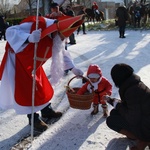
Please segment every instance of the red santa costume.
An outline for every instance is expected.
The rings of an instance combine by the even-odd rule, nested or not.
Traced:
[[[94,83],[90,83],[93,85],[95,93],[95,98],[94,96],[93,103],[96,104],[100,104],[98,103],[105,104],[106,104],[106,102],[102,100],[102,97],[105,95],[111,95],[112,91],[112,86],[108,80],[104,77],[102,75],[101,69],[96,65],[90,65],[87,72],[87,77],[92,78],[98,78],[100,79],[96,82]],[[88,90],[90,92],[92,92],[91,86],[88,81],[78,92],[78,94],[83,94]]]
[[[35,24],[36,17],[29,17],[23,21],[20,25],[13,26],[7,29],[6,34],[7,41],[6,47],[6,51],[3,58],[0,70],[1,83],[0,90],[0,107],[4,109],[8,109],[13,108],[19,114],[31,114],[32,110],[32,85],[33,79],[32,75],[33,67],[34,43],[27,43],[25,42],[31,34],[35,29]],[[55,36],[55,39],[50,38],[50,33],[54,32],[59,30],[63,36],[67,36],[71,34],[77,27],[81,25],[82,21],[82,17],[75,18],[75,20],[69,21],[67,19],[68,25],[67,32],[63,31],[67,29],[66,27],[62,28],[61,23],[54,23],[55,20],[49,19],[43,17],[39,17],[39,26],[42,30],[41,38],[38,44],[37,50],[36,65],[36,78],[35,99],[35,103],[34,112],[36,112],[47,106],[52,97],[54,92],[52,87],[48,80],[42,67],[43,64],[51,57],[54,50],[56,48],[53,43],[53,39],[55,41],[54,44],[58,39],[60,42],[60,36]],[[68,65],[69,67],[73,68],[74,66],[72,61],[66,54]],[[56,53],[58,54],[60,50]],[[57,79],[57,74],[56,77]]]

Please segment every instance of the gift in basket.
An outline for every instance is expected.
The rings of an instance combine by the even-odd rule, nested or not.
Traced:
[[[91,104],[93,100],[94,96],[94,90],[92,85],[90,81],[86,78],[82,76],[74,76],[74,77],[70,79],[68,83],[66,88],[66,92],[70,106],[71,107],[77,109],[79,109],[84,110],[89,109],[91,108]],[[77,91],[81,88],[79,87],[75,87],[71,88],[70,85],[70,84],[73,79],[76,79],[79,78],[89,82],[91,85],[92,89],[92,93],[87,92],[83,95],[81,95],[77,94]]]

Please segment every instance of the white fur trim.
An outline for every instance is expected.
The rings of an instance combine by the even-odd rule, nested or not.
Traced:
[[[96,73],[92,73],[87,76],[90,78],[99,78],[100,76],[100,75]]]
[[[75,67],[74,63],[69,52],[69,51],[63,49],[63,53],[64,65],[64,70],[67,70]]]

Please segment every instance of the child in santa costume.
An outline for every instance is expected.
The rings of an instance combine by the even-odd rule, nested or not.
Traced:
[[[78,27],[83,21],[83,17],[81,16],[66,20],[66,19],[58,22],[55,20],[42,17],[38,17],[38,30],[36,30],[36,16],[31,16],[22,21],[20,25],[13,26],[8,28],[6,32],[6,40],[7,38],[6,50],[1,64],[0,71],[1,84],[0,87],[0,107],[3,109],[8,109],[13,108],[19,114],[28,114],[29,124],[31,124],[32,102],[33,67],[34,61],[34,53],[35,43],[39,42],[38,43],[36,57],[36,73],[35,78],[36,82],[35,85],[34,114],[34,128],[41,131],[46,130],[48,126],[39,117],[37,111],[41,111],[41,116],[48,119],[60,117],[63,114],[60,112],[55,112],[51,107],[49,102],[53,96],[54,92],[52,86],[47,78],[42,66],[50,57],[52,57],[51,74],[51,78],[54,83],[59,82],[60,77],[64,70],[64,67],[68,67],[74,73],[78,75],[82,75],[82,71],[76,68],[69,56],[70,55],[65,54],[65,50],[63,49],[62,45],[64,38],[70,36]],[[65,61],[63,59],[65,55]]]
[[[106,97],[111,95],[112,91],[112,86],[110,82],[103,76],[102,77],[102,72],[99,66],[95,64],[91,64],[88,68],[87,73],[87,77],[88,77],[90,81],[89,81],[84,84],[79,90],[79,91],[76,93],[81,95],[88,91],[89,91],[91,94],[92,90],[91,84],[93,84],[92,85],[94,89],[95,94],[93,100],[93,106],[94,108],[92,112],[91,111],[91,115],[95,115],[97,114],[99,110],[98,107],[100,103],[103,109],[103,116],[106,117],[108,116],[108,111],[106,101],[102,100]],[[90,82],[92,83],[90,84],[89,82]]]

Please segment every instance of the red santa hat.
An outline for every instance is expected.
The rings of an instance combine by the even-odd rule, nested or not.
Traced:
[[[87,73],[87,77],[92,78],[100,78],[102,76],[102,72],[99,66],[95,64],[93,64],[89,66],[88,69]]]

